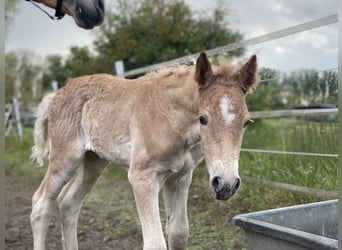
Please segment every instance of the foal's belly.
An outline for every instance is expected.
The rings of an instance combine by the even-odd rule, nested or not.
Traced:
[[[108,152],[105,152],[105,158],[109,161],[117,165],[128,167],[129,167],[131,160],[131,144],[130,142],[126,142],[121,144],[113,145]]]
[[[131,161],[134,156],[132,153],[132,142],[130,136],[119,135],[109,131],[103,135],[95,132],[91,133],[85,133],[85,140],[86,150],[92,151],[102,158],[114,164],[126,167],[130,167]],[[169,154],[169,152],[161,152],[161,155],[155,155],[147,161],[156,163],[149,166],[151,167],[156,167],[157,172],[171,171],[172,173],[192,171],[203,159],[200,143],[197,144],[187,147],[180,151],[176,150],[169,150],[172,152],[179,152],[175,154]],[[164,159],[161,161],[158,159]]]
[[[86,144],[87,150],[93,151],[94,152],[100,157],[110,162],[120,166],[129,167],[131,160],[131,142],[128,140],[110,141],[108,139],[106,143],[100,143],[102,142],[97,143],[96,141],[90,141]]]

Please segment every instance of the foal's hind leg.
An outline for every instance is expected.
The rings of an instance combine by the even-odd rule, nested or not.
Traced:
[[[82,205],[83,200],[85,196],[90,190],[100,175],[107,164],[107,161],[101,159],[95,154],[91,152],[87,152],[81,165],[77,170],[76,173],[69,183],[67,183],[60,194],[57,199],[58,206],[61,216],[62,237],[63,245],[63,250],[74,250],[78,249],[77,234],[77,225],[79,213]]]
[[[75,144],[62,147],[56,147],[52,144],[51,146],[50,161],[48,170],[40,186],[32,198],[32,204],[31,223],[34,241],[34,250],[45,250],[45,240],[49,224],[50,216],[55,204],[55,201],[63,186],[72,178],[84,155],[84,151],[81,145]]]

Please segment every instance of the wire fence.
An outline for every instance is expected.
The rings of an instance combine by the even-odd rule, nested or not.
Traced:
[[[241,151],[244,152],[260,153],[275,154],[285,154],[290,155],[305,156],[324,157],[338,158],[338,154],[327,154],[319,153],[301,152],[282,151],[276,150],[270,150],[256,149],[242,148]]]
[[[276,118],[300,117],[304,117],[322,115],[337,115],[338,113],[338,108],[321,108],[319,109],[302,109],[282,110],[278,110],[260,111],[250,112],[251,118],[254,119]]]

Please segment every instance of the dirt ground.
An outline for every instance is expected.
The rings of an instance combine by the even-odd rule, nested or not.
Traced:
[[[32,234],[29,217],[31,212],[31,201],[32,191],[19,184],[21,180],[12,175],[6,177],[6,204],[5,246],[6,250],[28,250],[33,249],[33,245]],[[134,249],[141,244],[142,240],[140,233],[136,232],[122,237],[111,238],[106,236],[104,231],[96,220],[91,208],[83,206],[79,219],[78,230],[78,235],[79,249],[86,250],[95,250],[100,249],[104,250],[109,249],[118,249],[123,250]],[[52,217],[46,242],[46,249],[62,249],[60,226],[58,221],[57,210]]]
[[[127,250],[142,250],[143,242],[140,223],[134,200],[134,196],[127,178],[127,170],[111,165],[100,178],[86,198],[80,213],[78,227],[78,242],[80,250],[103,250],[112,249]],[[203,165],[196,169],[190,190],[188,204],[188,212],[190,232],[187,249],[196,250],[237,249],[246,249],[246,241],[243,232],[231,223],[231,217],[249,209],[250,202],[245,202],[256,195],[255,194],[239,195],[247,197],[243,202],[238,198],[228,202],[215,201],[208,187],[207,176],[207,171]],[[27,139],[22,146],[10,140],[7,141],[5,163],[6,178],[5,223],[5,250],[20,250],[33,249],[32,234],[30,223],[31,203],[31,198],[44,176],[48,166],[40,168],[28,161],[32,141]],[[57,208],[50,221],[46,244],[48,250],[62,249],[60,228]],[[161,198],[160,205],[162,222],[165,226],[165,209]],[[256,190],[248,187],[246,190]]]

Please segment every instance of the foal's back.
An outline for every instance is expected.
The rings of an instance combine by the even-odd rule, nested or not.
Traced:
[[[180,69],[150,74],[134,80],[123,79],[104,74],[99,74],[75,78],[69,81],[66,86],[59,90],[56,94],[50,109],[49,128],[51,139],[55,147],[65,147],[70,142],[78,141],[88,150],[93,151],[101,157],[108,160],[121,165],[129,166],[132,154],[143,149],[146,158],[158,158],[163,161],[163,155],[171,156],[178,154],[184,147],[184,143],[187,143],[186,133],[196,117],[191,116],[197,107],[194,88],[196,86],[190,71]]]

